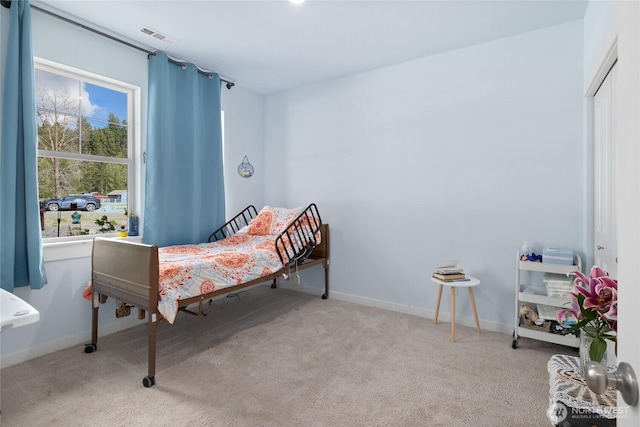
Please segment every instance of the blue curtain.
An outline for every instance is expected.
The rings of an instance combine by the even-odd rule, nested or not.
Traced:
[[[39,211],[37,164],[37,130],[35,112],[34,66],[32,49],[30,9],[28,0],[15,1],[11,2],[9,29],[6,56],[4,63],[4,84],[0,152],[0,284],[2,288],[11,291],[16,287],[29,285],[33,288],[40,288],[47,283],[44,267]]]
[[[145,243],[161,246],[205,242],[210,234],[224,223],[225,215],[220,93],[221,88],[219,75],[215,74],[211,77],[198,72],[197,66],[190,64],[178,65],[170,61],[167,55],[162,52],[149,56],[149,80],[145,204],[143,238]]]

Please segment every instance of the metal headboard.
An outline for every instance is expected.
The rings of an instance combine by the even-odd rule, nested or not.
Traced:
[[[233,235],[242,228],[250,223],[251,220],[257,216],[257,209],[252,205],[250,205],[210,235],[208,239],[209,242],[221,240]]]

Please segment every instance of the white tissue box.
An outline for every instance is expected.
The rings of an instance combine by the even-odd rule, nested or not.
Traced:
[[[547,263],[556,264],[573,265],[573,261],[574,257],[573,250],[565,248],[553,247],[547,247],[543,249],[542,262]]]

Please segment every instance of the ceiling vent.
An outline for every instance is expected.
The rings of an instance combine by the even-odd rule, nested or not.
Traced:
[[[151,27],[144,26],[139,30],[145,34],[155,38],[169,44],[175,44],[177,41],[155,30],[150,28]]]

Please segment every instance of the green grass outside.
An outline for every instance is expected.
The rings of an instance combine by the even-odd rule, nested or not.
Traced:
[[[120,231],[120,227],[124,225],[126,230],[127,224],[127,218],[123,212],[91,212],[77,211],[80,215],[80,224],[72,224],[72,217],[73,211],[63,211],[59,212],[60,221],[59,234],[58,233],[58,212],[45,211],[44,216],[44,229],[42,233],[43,238],[62,237],[86,234],[90,235],[99,234],[99,226],[94,222],[106,214],[108,219],[117,221],[113,233]]]

